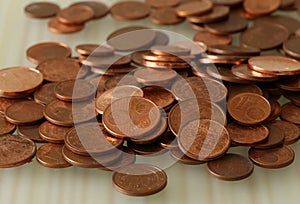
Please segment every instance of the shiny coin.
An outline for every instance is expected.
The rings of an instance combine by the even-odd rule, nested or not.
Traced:
[[[58,12],[60,9],[58,5],[54,3],[48,2],[35,2],[30,4],[25,7],[25,11],[26,15],[32,18],[47,18],[51,17],[56,16]]]
[[[70,129],[69,127],[57,126],[47,121],[40,125],[39,130],[40,137],[46,141],[52,143],[64,143],[65,136],[66,134]]]
[[[210,1],[204,0],[200,0],[202,1],[193,1],[184,3],[180,5],[176,8],[178,17],[179,16],[184,17],[195,15],[199,15],[203,14],[212,10],[213,6],[212,2]]]
[[[247,13],[257,16],[264,15],[271,13],[277,10],[280,6],[281,1],[279,0],[267,0],[263,1],[255,0],[245,0],[244,3],[244,8]]]
[[[0,135],[3,135],[11,133],[15,130],[15,125],[14,125],[10,123],[5,119],[4,115],[0,114]]]
[[[57,17],[59,21],[65,24],[76,25],[80,25],[90,20],[94,17],[94,11],[90,7],[82,5],[73,5],[58,12],[58,13]]]
[[[188,19],[190,22],[195,23],[210,23],[217,22],[223,20],[225,20],[229,15],[230,11],[229,7],[220,5],[214,5],[211,12],[210,12],[206,14],[206,13],[202,15],[196,16],[189,16]]]
[[[151,11],[149,6],[143,2],[129,1],[122,1],[124,2],[119,2],[114,4],[110,9],[111,15],[115,18],[119,20],[134,20],[141,19],[147,17],[150,13]]]
[[[203,30],[204,31],[200,31],[194,35],[194,41],[197,41],[202,42],[206,45],[208,46],[219,45],[227,45],[231,43],[232,41],[232,37],[228,35],[220,35],[214,34],[210,32]]]
[[[48,23],[48,28],[51,32],[61,34],[69,34],[73,33],[78,32],[84,29],[84,24],[74,25],[67,25],[62,23],[57,19],[59,18],[52,18]]]

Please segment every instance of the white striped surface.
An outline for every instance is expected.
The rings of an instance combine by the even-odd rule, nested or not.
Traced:
[[[59,170],[55,170],[42,167],[35,160],[31,163],[18,168],[6,169],[0,169],[0,204],[68,204],[87,204],[91,203],[116,204],[146,204],[150,203],[181,204],[185,203],[190,204],[233,204],[237,203],[250,204],[266,204],[299,203],[300,183],[300,162],[297,155],[295,162],[289,167],[277,170],[268,170],[256,167],[253,175],[248,179],[236,182],[227,182],[216,179],[208,174],[205,165],[199,166],[186,166],[177,164],[166,170],[168,177],[168,186],[161,192],[152,196],[139,198],[122,195],[113,189],[111,182],[111,173],[92,169],[70,168]],[[148,19],[131,22],[115,21],[109,16],[104,19],[88,23],[82,32],[71,35],[60,35],[51,33],[47,29],[47,20],[30,19],[25,16],[23,9],[32,0],[0,0],[0,68],[20,65],[33,66],[26,60],[25,53],[27,48],[36,43],[44,41],[54,41],[67,43],[73,48],[80,43],[102,43],[114,29],[127,25],[147,25],[154,28],[161,28],[177,32],[191,38],[196,33],[190,27],[188,23],[172,26],[161,26],[152,25]],[[55,0],[63,7],[69,5],[73,0]],[[242,148],[235,148],[230,151],[240,152],[246,155],[246,150]],[[297,154],[300,154],[300,143],[292,146]],[[117,1],[106,1],[109,6]],[[294,16],[299,17],[295,12]]]

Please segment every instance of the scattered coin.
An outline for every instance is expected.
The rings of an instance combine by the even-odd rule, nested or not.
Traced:
[[[271,123],[273,125],[279,128],[283,132],[284,136],[284,143],[285,145],[289,145],[294,143],[299,139],[300,135],[300,130],[298,126],[290,122],[286,121],[279,120],[275,120],[275,121]]]
[[[156,24],[165,25],[171,25],[178,24],[184,21],[184,18],[181,17],[177,15],[176,11],[174,8],[170,8],[169,7],[165,8],[161,8],[156,10],[151,13],[151,21]]]
[[[79,44],[81,45],[77,45],[75,49],[76,51],[77,52],[82,55],[102,56],[110,56],[114,54],[114,48],[111,48],[113,47],[107,45],[91,44]]]
[[[173,148],[170,150],[170,154],[173,158],[179,162],[184,163],[182,164],[195,165],[203,164],[204,162],[197,160],[191,158],[186,155],[177,147],[178,148]]]
[[[282,108],[280,117],[284,120],[291,122],[298,125],[299,123],[300,125],[300,107],[297,106],[291,103],[287,103],[283,105]]]
[[[205,14],[207,12],[211,11],[213,7],[213,5],[211,1],[205,0],[201,0],[199,1],[193,1],[184,3],[180,5],[176,8],[178,16],[185,17],[189,16]]]
[[[38,143],[42,143],[47,142],[42,138],[40,137],[39,130],[40,124],[35,124],[37,125],[21,125],[17,126],[17,133],[21,136],[29,139],[33,141]]]
[[[272,124],[267,124],[268,130],[269,128],[269,133],[268,137],[266,141],[252,146],[255,148],[258,149],[267,149],[274,148],[281,145],[283,143],[284,139],[284,132],[279,128]]]
[[[149,6],[143,2],[129,1],[122,1],[124,2],[119,2],[114,4],[110,9],[111,15],[115,18],[119,20],[134,20],[141,19],[147,17],[150,13],[151,11]]]
[[[176,72],[170,69],[164,70],[166,69],[160,70],[162,69],[146,68],[141,68],[143,69],[139,69],[134,72],[134,77],[136,78],[137,82],[150,86],[153,85],[153,86],[163,84],[169,84],[176,78],[177,74]]]
[[[54,3],[48,2],[35,2],[30,4],[25,7],[25,11],[26,15],[32,18],[47,18],[56,16],[58,12],[60,9],[58,5]]]
[[[59,18],[52,18],[48,23],[48,28],[51,32],[61,34],[69,34],[73,33],[78,32],[84,29],[84,24],[72,25],[67,25],[62,23],[57,19]]]
[[[265,15],[271,13],[275,11],[280,7],[281,1],[279,0],[268,0],[264,1],[254,0],[245,0],[244,3],[244,7],[245,11],[252,15],[258,16],[263,15]]]
[[[232,37],[228,35],[220,35],[214,34],[210,32],[204,30],[199,32],[194,36],[194,41],[197,41],[202,42],[206,45],[208,46],[217,45],[227,45],[231,43],[232,41]]]
[[[178,5],[179,3],[180,5],[180,0],[167,0],[163,1],[159,0],[146,0],[144,1],[152,7],[155,8],[173,7],[174,7]]]
[[[77,5],[82,5],[90,7],[94,12],[94,14],[93,19],[97,19],[105,17],[109,12],[109,8],[103,3],[98,1],[81,1],[79,2],[75,2],[75,3],[71,5],[71,7]]]
[[[70,127],[67,127],[59,126],[49,123],[51,122],[45,121],[47,122],[42,123],[39,128],[39,134],[41,138],[48,142],[53,143],[64,143],[65,136],[66,134],[70,129]]]
[[[73,5],[58,12],[57,19],[62,23],[72,25],[80,25],[90,20],[94,17],[94,10],[87,6],[81,5]]]
[[[55,88],[57,84],[55,83],[48,83],[43,85],[39,88],[39,89],[34,92],[34,100],[38,103],[47,105],[45,104],[47,104],[56,99],[56,97],[54,91]]]
[[[299,47],[300,43],[300,38],[291,38],[289,39],[283,43],[283,49],[286,54],[294,58],[295,58],[299,59],[300,57],[300,51]]]
[[[144,96],[143,97],[150,100],[155,103],[158,107],[165,109],[169,108],[173,103],[174,103],[175,99],[172,93],[168,91],[168,90],[161,87],[157,87],[151,86],[149,87],[145,87],[142,89],[144,94]]]
[[[210,12],[206,14],[206,13],[202,15],[196,16],[189,16],[188,19],[191,23],[211,23],[221,21],[226,19],[229,15],[230,11],[229,7],[220,5],[214,5],[211,12]]]
[[[0,114],[0,135],[3,135],[11,133],[15,130],[15,125],[14,125],[10,123],[5,119],[4,115]]]

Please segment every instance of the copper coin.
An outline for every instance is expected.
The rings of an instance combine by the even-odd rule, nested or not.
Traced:
[[[143,97],[152,101],[153,102],[159,107],[164,109],[170,106],[175,100],[175,99],[172,93],[168,91],[168,90],[161,87],[156,87],[152,86],[154,87],[144,87],[143,90],[144,95]]]
[[[231,43],[232,41],[232,37],[228,35],[217,35],[204,30],[199,32],[194,36],[194,41],[197,41],[202,42],[206,45],[208,46],[217,45],[227,45]]]
[[[42,165],[49,168],[65,168],[71,166],[71,164],[67,162],[64,158],[62,153],[63,145],[61,144],[50,144],[50,143],[42,146],[37,150],[36,157],[37,161]]]
[[[134,20],[141,19],[147,17],[150,13],[151,11],[149,6],[143,2],[127,1],[122,1],[124,2],[119,2],[114,4],[110,9],[111,15],[115,18],[119,20]]]
[[[262,96],[263,94],[262,90],[256,85],[252,84],[239,84],[238,86],[231,84],[232,85],[227,84],[228,94],[228,99],[229,99],[241,93],[254,93]]]
[[[65,136],[66,134],[70,129],[69,127],[58,126],[46,121],[40,125],[39,130],[40,137],[46,141],[52,143],[64,143]]]
[[[297,61],[293,59],[287,57],[271,55],[264,55],[266,56],[261,56],[253,57],[249,59],[249,68],[250,68],[258,72],[269,74],[278,75],[290,75],[299,74],[300,72],[300,63]]]
[[[233,123],[231,123],[227,125],[226,128],[228,130],[230,138],[233,142],[239,145],[251,146],[252,145],[261,142],[265,141],[268,137],[269,133],[269,131],[267,127],[262,125],[258,126],[246,127],[248,126],[243,126]]]
[[[226,117],[224,113],[220,107],[214,103],[212,102],[199,99],[190,99],[179,103],[174,106],[173,106],[168,115],[168,120],[169,126],[172,132],[177,136],[180,131],[180,129],[182,129],[184,125],[191,121],[198,119],[209,119],[218,122],[223,125],[227,124],[226,123]],[[198,112],[196,111],[198,108]]]
[[[191,49],[189,48],[185,48],[176,46],[168,45],[163,46],[159,45],[156,45],[151,47],[151,52],[157,55],[168,55],[183,56],[190,55]]]
[[[213,23],[205,24],[205,29],[215,34],[219,34],[223,35],[236,33],[242,31],[247,28],[248,24],[248,21],[244,18],[234,14],[230,14],[227,20]]]
[[[156,142],[148,144],[136,144],[130,141],[128,141],[127,146],[129,147],[138,155],[150,157],[154,157],[159,156],[164,154],[169,151],[168,150],[164,148],[162,148],[158,142]]]
[[[284,133],[281,129],[276,126],[272,124],[268,124],[265,126],[267,126],[269,130],[269,134],[267,140],[264,142],[254,145],[253,146],[254,148],[259,149],[268,149],[276,147],[281,145],[282,143],[283,145],[284,137]]]
[[[60,58],[66,58],[71,56],[71,51],[70,47],[65,44],[61,43],[51,42],[46,42],[42,43],[39,43],[34,45],[27,49],[26,53],[27,55],[27,59],[33,63],[35,64],[39,64],[44,61],[49,59]]]
[[[145,66],[146,67],[161,69],[186,69],[190,68],[190,64],[189,63],[181,62],[166,62],[152,61],[144,60],[141,65]]]
[[[296,76],[281,77],[277,84],[278,87],[283,90],[290,91],[296,91],[296,92],[300,90],[299,82],[300,78],[299,75],[294,75]]]
[[[106,69],[114,67],[115,68],[119,67],[118,68],[130,65],[131,60],[129,57],[117,54],[114,55],[98,57],[93,55],[82,61],[81,63],[88,66],[97,67]]]
[[[97,93],[96,97],[101,95],[105,90],[105,89],[104,85],[106,81],[111,77],[108,76],[97,76],[99,77],[95,77],[90,79],[90,83],[92,83],[96,88],[97,86]]]
[[[84,24],[73,25],[69,25],[61,23],[58,19],[59,18],[52,18],[48,23],[48,28],[51,32],[61,34],[69,34],[73,33],[78,32],[84,29]]]
[[[15,125],[14,125],[10,123],[5,119],[4,114],[3,116],[0,112],[0,135],[3,135],[11,133],[15,130]]]
[[[94,19],[98,19],[103,17],[107,15],[109,11],[109,9],[104,3],[97,1],[83,1],[79,2],[76,2],[70,6],[78,5],[82,5],[90,7],[94,12],[93,20]]]
[[[204,57],[206,58],[200,58],[198,61],[199,63],[204,64],[213,64],[226,65],[230,65],[239,64],[243,63],[248,60],[250,56],[241,56],[223,55],[217,55],[209,54]]]
[[[285,98],[289,99],[291,102],[297,106],[300,106],[300,95],[296,92],[288,92],[290,93],[286,93],[284,94]]]
[[[223,20],[225,20],[229,15],[230,11],[229,7],[220,5],[214,5],[211,12],[198,16],[189,16],[188,19],[190,22],[195,23],[210,23],[217,22]]]
[[[229,82],[242,84],[246,84],[250,83],[249,81],[236,76],[231,72],[230,68],[220,66],[216,67],[214,66],[216,65],[211,66],[207,65],[206,67],[206,71],[208,75],[216,79],[218,79]]]
[[[154,194],[159,192],[165,188],[167,184],[167,176],[165,172],[159,168],[155,166],[148,164],[133,164],[128,166],[118,169],[118,172],[113,173],[113,184],[116,189],[120,192],[127,195],[134,196],[146,196]]]
[[[152,7],[155,8],[173,7],[174,7],[178,5],[179,3],[180,5],[180,0],[167,0],[163,1],[159,0],[146,0],[144,1]]]
[[[154,54],[150,51],[146,52],[143,52],[142,56],[144,60],[156,62],[167,62],[182,63],[186,62],[190,63],[194,58],[192,55],[186,56],[182,56],[164,55],[158,55]]]
[[[96,107],[96,111],[101,114],[103,114],[104,110],[113,102],[116,100],[126,97],[133,96],[138,96],[143,97],[143,90],[138,87],[129,85],[121,85],[123,86],[118,86],[114,88],[110,89],[106,91],[98,97],[97,97],[95,105]]]
[[[221,5],[232,6],[232,7],[240,5],[243,1],[244,0],[212,0],[213,3],[219,5]]]
[[[203,164],[204,162],[197,160],[191,158],[186,155],[177,147],[178,148],[173,148],[170,150],[170,154],[172,158],[173,158],[177,161],[184,164],[191,165],[196,165]]]
[[[233,45],[211,45],[213,46],[208,46],[208,52],[210,52],[214,54],[225,55],[230,55],[245,56],[258,55],[260,54],[260,50],[258,48],[250,47],[245,47]]]
[[[35,2],[30,4],[25,7],[25,11],[26,15],[32,18],[47,18],[51,17],[56,16],[56,15],[60,9],[58,5],[54,3],[48,2]]]
[[[113,135],[119,137],[138,138],[143,136],[151,131],[156,128],[159,123],[161,119],[161,113],[159,108],[151,101],[147,99],[140,97],[132,96],[134,97],[128,97],[116,100],[109,106],[105,110],[103,114],[103,123],[108,132]]]
[[[106,91],[107,90],[114,88],[118,86],[126,85],[130,85],[138,87],[140,87],[140,85],[136,80],[134,76],[132,75],[126,74],[128,75],[117,75],[110,78],[104,83],[104,87]]]
[[[271,106],[271,115],[267,118],[265,122],[269,122],[275,120],[280,116],[281,112],[281,106],[279,102],[276,100],[271,98],[269,99],[268,100]]]
[[[195,15],[199,15],[203,14],[212,10],[213,6],[212,2],[210,1],[204,0],[200,0],[202,1],[193,1],[184,3],[180,5],[176,8],[177,12],[177,15],[183,17],[191,16]]]
[[[272,121],[272,126],[273,125],[279,128],[283,132],[284,136],[284,143],[285,145],[289,145],[294,143],[299,140],[300,134],[300,130],[298,126],[292,123],[287,121],[277,120],[273,122]]]
[[[43,74],[45,80],[52,82],[59,82],[68,80],[72,80],[83,77],[87,74],[87,70],[83,68],[82,69],[80,65],[76,60],[72,59],[53,59],[45,61],[38,65],[37,69]]]
[[[261,123],[267,119],[271,113],[271,109],[270,104],[263,96],[257,94],[251,93],[241,93],[229,99],[227,107],[228,109],[229,114],[239,123],[243,125],[249,126],[256,125]]]
[[[87,156],[94,154],[106,154],[110,152],[114,151],[123,144],[123,139],[111,137],[104,129],[103,126],[96,123],[84,123],[86,124],[81,124],[73,128],[67,133],[65,137],[65,141],[66,147],[76,154]]]
[[[7,134],[0,137],[0,153],[1,151],[0,160],[0,168],[8,168],[15,167],[31,162],[32,159],[35,155],[36,151],[36,147],[35,143],[28,139],[20,136]]]
[[[106,76],[115,76],[127,74],[134,71],[138,67],[130,65],[126,65],[126,66],[118,68],[116,67],[111,67],[108,69],[103,68],[99,67],[91,67],[91,69],[90,69],[92,73],[98,74]]]
[[[283,43],[283,49],[286,54],[294,58],[300,59],[300,51],[299,47],[300,43],[300,38],[291,38],[289,39]]]
[[[281,1],[282,0],[267,0],[263,1],[255,0],[245,0],[244,3],[244,8],[247,13],[257,16],[261,15],[265,15],[271,13],[275,11],[280,7]]]
[[[176,78],[177,74],[174,70],[169,69],[165,70],[149,68],[143,68],[138,70],[137,70],[134,72],[134,76],[138,82],[147,85],[159,85],[167,83],[169,83]]]
[[[251,175],[254,169],[254,166],[252,162],[247,158],[243,156],[242,155],[229,153],[230,154],[226,154],[220,158],[213,161],[209,161],[207,164],[207,168],[209,173],[214,176],[220,179],[224,180],[233,181],[245,179]],[[228,171],[228,167],[230,167],[230,171]]]
[[[171,25],[178,24],[184,21],[185,19],[177,15],[176,10],[173,8],[161,8],[156,10],[151,13],[151,21],[156,24],[163,25]]]
[[[102,169],[112,171],[116,171],[121,168],[126,166],[134,164],[136,160],[136,155],[134,151],[130,148],[123,146],[122,149],[122,154],[120,158],[112,164],[105,166],[105,168],[99,168]]]
[[[178,141],[179,147],[183,153],[192,158],[198,160],[202,161],[206,161],[214,159],[219,157],[226,153],[230,145],[230,140],[229,135],[227,131],[224,126],[218,123],[208,119],[204,119],[200,120],[199,119],[188,123],[181,129],[178,135]]]
[[[31,101],[23,101],[25,102],[21,102],[15,103],[8,107],[5,112],[5,116],[8,121],[16,125],[30,125],[35,124],[39,122],[44,118],[43,114],[44,106],[35,102]]]
[[[10,68],[1,69],[0,72],[0,96],[10,98],[23,98],[29,95],[35,91],[42,83],[43,81],[43,77],[42,73],[37,70],[32,68],[22,67],[12,67]]]
[[[17,126],[17,133],[21,136],[29,139],[35,142],[40,143],[44,143],[45,141],[44,139],[40,137],[39,130],[40,124],[35,124],[37,125],[28,125],[30,126],[21,125]]]
[[[86,100],[90,99],[95,96],[96,91],[96,87],[94,85],[87,81],[83,80],[69,80],[67,81],[59,82],[55,88],[54,92],[57,98],[64,101],[75,102],[83,101]]]
[[[243,46],[249,47],[253,47],[258,48],[262,50],[269,50],[280,46],[284,42],[288,39],[289,35],[289,32],[283,25],[262,23],[260,24],[256,24],[252,27],[243,32],[240,37],[240,41]],[[273,37],[271,38],[268,36],[272,35]]]
[[[300,107],[297,106],[291,103],[287,103],[283,105],[282,108],[280,117],[284,120],[291,122],[298,125],[299,123],[300,125]]]
[[[17,99],[12,99],[0,97],[0,113],[3,114],[4,114],[6,109],[10,106],[15,103],[26,101],[30,101],[32,99],[27,98]]]
[[[109,56],[114,54],[114,48],[110,46],[106,45],[92,44],[79,44],[81,45],[77,45],[75,49],[76,49],[76,52],[82,55],[102,56]]]
[[[285,146],[274,148],[275,149],[262,150],[251,148],[248,153],[249,158],[257,165],[265,168],[269,168],[273,169],[278,168],[282,168],[287,166],[291,164],[294,160],[295,154],[293,150],[289,147],[284,145]]]
[[[295,5],[295,0],[281,0],[280,8],[281,10],[288,9],[289,11],[289,9],[294,7]]]
[[[55,88],[57,84],[55,83],[47,83],[49,84],[45,84],[36,91],[34,93],[34,100],[38,103],[43,104],[47,104],[56,99],[56,97],[54,91]]]
[[[187,48],[191,50],[189,54],[195,57],[202,57],[202,56],[207,50],[207,46],[202,42],[183,41],[182,41],[179,41],[171,44],[174,46],[179,47],[187,49]],[[188,60],[188,56],[179,56],[181,59],[185,59],[187,57]]]
[[[89,6],[79,5],[73,5],[58,12],[58,13],[57,17],[59,21],[65,24],[74,25],[80,25],[85,23],[93,18],[95,13],[94,12]]]

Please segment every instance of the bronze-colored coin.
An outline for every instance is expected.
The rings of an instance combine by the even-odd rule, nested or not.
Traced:
[[[36,154],[36,158],[39,163],[44,166],[50,168],[65,168],[71,166],[71,164],[67,162],[64,158],[62,153],[63,145],[61,144],[53,144],[47,143],[49,144],[45,144],[38,149]]]
[[[287,103],[283,105],[282,108],[280,117],[284,120],[291,122],[298,125],[299,123],[300,125],[300,107],[297,106],[292,103]]]
[[[161,8],[156,10],[151,13],[151,20],[154,24],[165,25],[171,25],[178,24],[184,21],[185,19],[177,15],[177,13],[175,9],[174,8],[170,8],[166,7],[167,8]]]
[[[11,133],[15,130],[15,125],[14,125],[10,123],[5,119],[4,114],[3,116],[0,112],[0,135],[3,135]]]
[[[223,55],[241,56],[247,56],[258,55],[260,54],[260,50],[258,48],[250,47],[245,47],[233,45],[211,45],[213,46],[208,46],[208,52],[210,52],[214,54]]]
[[[40,124],[35,124],[37,125],[28,125],[30,126],[21,125],[17,126],[17,133],[21,136],[29,139],[37,143],[42,143],[47,142],[42,138],[40,137],[39,130]]]
[[[207,164],[207,169],[210,174],[222,180],[233,181],[241,180],[246,178],[250,176],[254,170],[254,166],[252,162],[247,158],[243,156],[242,155],[229,153],[213,161],[209,161]],[[230,171],[228,171],[228,167],[230,167]]]
[[[167,183],[167,176],[165,172],[159,168],[155,166],[148,164],[134,164],[118,169],[118,171],[113,174],[113,184],[116,189],[120,192],[127,195],[134,196],[146,196],[151,195],[157,193],[161,191],[166,187]]]
[[[270,103],[262,96],[257,94],[251,93],[241,93],[237,95],[236,95],[229,99],[227,106],[229,114],[239,123],[243,125],[250,126],[260,124],[266,120],[269,116],[271,114],[271,110]]]
[[[93,19],[97,19],[101,18],[105,16],[109,13],[109,9],[104,3],[97,1],[82,1],[80,2],[76,2],[70,6],[78,5],[82,5],[90,7],[94,12],[94,14]]]
[[[156,31],[156,37],[154,41],[153,45],[166,45],[168,44],[170,40],[168,35],[165,33],[160,31]]]
[[[283,49],[286,54],[294,58],[300,59],[300,48],[299,50],[300,42],[300,38],[291,38],[289,39],[283,43]]]
[[[283,90],[297,92],[300,90],[300,79],[299,75],[294,75],[296,76],[281,77],[277,84],[278,87]]]
[[[159,69],[147,68],[143,68],[135,71],[134,76],[138,82],[143,84],[151,86],[152,85],[159,85],[163,84],[170,83],[177,77],[177,73],[173,70],[169,69]]]
[[[255,126],[251,127],[243,126],[233,123],[231,123],[227,125],[226,128],[228,130],[230,138],[233,142],[239,145],[241,145],[250,146],[258,143],[263,142],[268,138],[269,133],[269,129],[265,126],[261,125],[259,126]]]
[[[95,96],[96,92],[96,87],[92,84],[89,82],[85,80],[69,80],[67,81],[59,82],[55,88],[54,92],[57,98],[64,101],[75,102],[83,101],[86,100],[90,99]]]
[[[35,69],[26,67],[10,67],[12,68],[8,68],[2,69],[0,71],[0,96],[8,98],[23,98],[29,95],[35,91],[42,83],[43,81],[43,77],[42,73]]]
[[[26,53],[27,55],[27,59],[33,63],[35,64],[39,64],[44,61],[50,59],[63,58],[67,58],[71,56],[71,50],[69,46],[65,44],[61,43],[51,42],[47,42],[43,43],[39,43],[34,45],[27,49]]]
[[[288,30],[283,26],[278,24],[274,24],[260,23],[261,24],[256,24],[252,27],[243,32],[240,37],[240,41],[243,46],[249,47],[253,47],[258,48],[262,50],[268,50],[273,49],[280,46],[281,45],[288,39],[289,35],[290,35]],[[270,38],[270,36],[271,35],[274,37]]]
[[[0,168],[8,168],[15,167],[31,162],[32,158],[35,156],[36,150],[36,146],[34,142],[26,138],[15,135],[14,135],[7,134],[0,137],[0,148],[1,152],[0,161]]]
[[[154,45],[156,46],[152,46],[151,49],[150,49],[153,54],[160,55],[170,55],[181,56],[185,56],[190,55],[191,49],[189,48],[185,48],[176,46],[168,45],[163,46],[159,45]]]
[[[267,118],[265,122],[270,122],[275,120],[280,116],[281,112],[281,107],[280,103],[275,99],[272,98],[268,99],[268,100],[271,106],[271,115]]]
[[[289,93],[285,93],[284,96],[284,97],[288,99],[294,104],[297,106],[300,106],[300,95],[296,92],[287,92]],[[0,103],[1,105],[1,101]]]
[[[114,48],[110,46],[106,45],[92,44],[79,44],[81,45],[77,45],[75,49],[76,49],[76,52],[82,55],[102,56],[110,56],[114,54]]]
[[[48,2],[33,2],[35,3],[31,3],[25,7],[25,11],[26,15],[32,18],[47,18],[56,16],[58,12],[60,9],[58,5],[54,3]]]
[[[237,6],[243,3],[243,0],[212,0],[213,3],[217,5],[223,5],[233,7]]]
[[[17,99],[12,99],[0,97],[0,114],[4,114],[6,109],[10,106],[15,103],[26,101],[30,101],[32,99],[27,98]]]
[[[25,102],[21,102],[15,103],[8,107],[5,112],[5,116],[8,121],[16,125],[30,125],[35,124],[39,122],[44,118],[43,114],[44,106],[33,101],[23,101]]]
[[[277,168],[282,168],[287,166],[291,164],[294,160],[295,154],[293,150],[289,147],[284,145],[285,146],[274,148],[275,149],[262,150],[251,148],[248,153],[249,158],[257,165],[266,168],[274,169]]]
[[[136,144],[132,142],[128,141],[127,145],[138,155],[144,156],[153,157],[159,156],[164,154],[169,151],[168,150],[164,148],[162,148],[158,142],[147,144]]]
[[[118,86],[114,88],[110,89],[106,91],[98,97],[97,97],[95,105],[96,107],[96,111],[101,114],[103,114],[104,110],[113,102],[116,100],[126,97],[132,96],[136,96],[143,97],[143,90],[138,87],[129,85],[121,85],[123,86]]]
[[[183,41],[182,41],[179,41],[171,44],[174,46],[179,47],[187,49],[191,49],[190,54],[191,55],[195,57],[202,57],[202,56],[207,50],[207,46],[202,42]],[[181,59],[185,59],[185,61],[188,61],[184,58],[187,57],[188,60],[189,58],[189,56],[179,56]]]
[[[231,70],[233,74],[240,78],[245,79],[250,81],[259,82],[270,82],[278,80],[278,76],[274,75],[261,73],[253,70],[249,68],[247,64],[239,64],[241,65],[237,65],[233,66]]]
[[[87,58],[85,58],[87,59],[80,62],[83,64],[89,66],[107,69],[110,68],[121,68],[125,66],[129,66],[131,62],[131,60],[129,57],[117,54],[115,54],[115,55],[99,57],[93,55]]]
[[[205,24],[205,29],[215,34],[219,34],[223,35],[236,33],[242,31],[248,27],[248,22],[246,19],[235,14],[230,14],[227,20],[213,23]]]
[[[206,45],[208,46],[219,45],[227,45],[231,43],[232,41],[232,37],[228,35],[219,35],[211,33],[207,31],[204,30],[199,32],[194,36],[194,41],[197,41],[202,42]]]
[[[97,155],[102,154],[106,154],[117,150],[117,148],[123,144],[123,139],[111,137],[105,130],[103,126],[96,123],[84,123],[86,124],[81,124],[73,128],[66,134],[65,139],[65,144],[68,149],[77,154],[87,156],[97,154]]]
[[[164,55],[158,55],[154,54],[150,51],[146,52],[143,52],[142,56],[144,60],[156,62],[167,62],[182,63],[186,62],[190,63],[194,58],[192,55],[186,56],[182,56]]]
[[[207,0],[202,0],[198,1],[193,1],[184,3],[180,5],[176,8],[177,12],[177,15],[183,17],[191,16],[195,15],[199,15],[204,14],[212,10],[213,6],[212,2]]]
[[[163,1],[159,0],[146,0],[144,1],[152,7],[157,9],[159,8],[170,7],[174,7],[178,5],[179,3],[180,5],[180,0],[167,0]]]
[[[161,69],[186,69],[190,68],[190,64],[188,63],[182,62],[184,63],[176,62],[166,62],[152,61],[144,60],[141,65],[145,66],[146,67]]]
[[[117,76],[127,74],[131,72],[132,72],[137,69],[137,67],[132,65],[126,65],[126,66],[118,68],[116,66],[115,68],[111,67],[108,69],[96,67],[91,67],[91,72],[94,72],[92,73],[108,76]]]
[[[189,16],[188,19],[191,23],[211,23],[221,21],[226,19],[229,15],[230,11],[229,7],[220,5],[214,5],[211,12],[198,16]]]
[[[109,78],[104,84],[105,91],[106,90],[108,90],[114,88],[118,86],[126,85],[130,85],[138,87],[140,87],[140,84],[138,83],[133,75],[125,74],[127,75],[117,75]]]
[[[281,1],[282,0],[267,0],[263,1],[255,0],[245,0],[243,5],[246,12],[252,15],[258,16],[263,15],[265,15],[271,13],[275,11],[280,7]]]
[[[237,86],[233,84],[227,84],[226,86],[228,90],[228,99],[229,99],[241,93],[254,93],[262,96],[263,95],[263,91],[256,85],[252,84],[240,84]]]
[[[95,77],[90,79],[90,83],[92,83],[96,88],[97,86],[97,92],[96,97],[101,95],[105,90],[105,89],[104,85],[106,81],[111,77],[108,76],[97,76],[99,77]]]
[[[173,148],[170,150],[170,154],[175,160],[184,164],[191,165],[196,165],[203,164],[204,162],[197,160],[191,158],[186,155],[177,147],[178,148]]]
[[[249,68],[250,68],[258,72],[269,74],[278,75],[292,75],[299,74],[300,72],[300,63],[296,60],[287,57],[271,55],[266,55],[264,56],[259,56],[250,58],[248,62],[249,62]]]
[[[143,2],[127,1],[122,1],[124,2],[119,2],[114,4],[110,9],[111,15],[115,18],[119,20],[134,20],[141,19],[147,17],[150,13],[151,11],[149,6]]]
[[[69,127],[58,126],[46,121],[40,125],[39,130],[40,137],[46,141],[52,143],[64,143],[65,136],[70,129]]]
[[[122,154],[120,158],[112,164],[105,166],[104,168],[100,167],[101,170],[116,171],[121,168],[126,166],[134,164],[136,160],[136,155],[134,151],[130,148],[123,146],[122,149]]]
[[[156,87],[152,86],[154,87],[144,87],[143,90],[144,95],[143,97],[150,100],[156,104],[159,107],[164,109],[168,107],[174,103],[175,99],[172,93],[168,91],[168,90],[161,87]]]
[[[206,161],[210,160],[215,159],[225,154],[229,148],[230,144],[230,140],[229,135],[227,131],[224,126],[218,123],[208,119],[202,119],[200,120],[198,119],[193,121],[186,124],[180,131],[178,135],[178,141],[179,147],[183,153],[192,158],[201,161]]]
[[[289,145],[294,143],[299,140],[300,134],[300,130],[298,126],[292,123],[287,121],[277,120],[273,122],[272,121],[272,125],[276,126],[277,127],[283,132],[284,136],[284,143],[285,145]]]
[[[140,97],[133,96],[135,97],[128,97],[120,99],[115,101],[109,106],[105,110],[103,114],[103,124],[108,132],[116,137],[139,138],[145,135],[153,130],[159,123],[161,119],[161,113],[159,108],[151,101],[147,99]]]
[[[174,106],[173,106],[168,115],[168,120],[169,126],[172,132],[177,136],[180,131],[180,129],[182,129],[184,125],[191,121],[198,119],[202,120],[203,119],[209,119],[213,121],[219,122],[220,124],[225,125],[226,123],[226,117],[224,113],[220,107],[214,103],[209,101],[206,101],[202,99],[190,99],[179,103]]]
[[[178,144],[176,136],[169,130],[167,130],[161,137],[158,141],[158,142],[162,148],[169,149],[171,149],[178,148]]]
[[[250,56],[241,56],[223,55],[215,55],[209,54],[204,57],[206,58],[200,58],[198,61],[199,63],[204,64],[212,64],[227,65],[231,65],[244,63],[248,60]]]
[[[81,5],[73,5],[58,12],[57,17],[59,21],[65,24],[72,25],[80,25],[85,23],[93,18],[95,13],[94,12],[89,6]]]
[[[59,82],[69,80],[73,80],[79,78],[81,78],[87,75],[88,70],[81,67],[77,60],[71,59],[52,59],[50,60],[45,61],[38,65],[37,69],[43,74],[45,80],[52,82]]]
[[[61,23],[58,19],[59,18],[52,18],[48,23],[48,28],[51,32],[55,33],[64,34],[69,34],[73,33],[78,32],[84,29],[84,24],[73,25],[69,25]]]
[[[206,67],[206,71],[208,75],[216,79],[218,79],[224,81],[241,84],[249,84],[250,82],[248,80],[244,79],[241,78],[236,76],[232,73],[230,68],[218,66],[218,67],[207,65]],[[229,92],[228,94],[230,94]]]
[[[46,104],[45,105],[56,99],[56,97],[54,91],[55,88],[57,84],[55,83],[48,83],[46,84],[45,84],[36,91],[34,93],[34,98],[35,102],[42,104]]]
[[[267,126],[269,130],[269,134],[267,140],[265,142],[254,145],[253,146],[254,148],[259,149],[267,149],[274,148],[283,144],[284,140],[284,133],[281,129],[276,126],[272,124],[268,124],[265,126]]]

